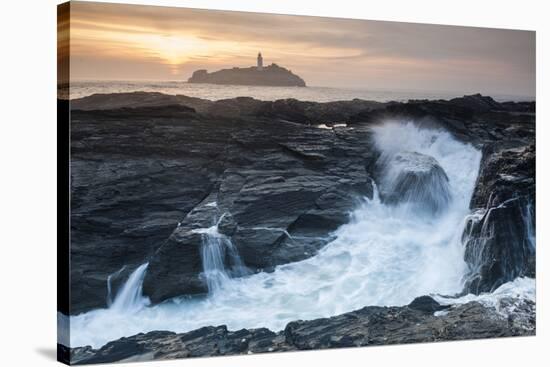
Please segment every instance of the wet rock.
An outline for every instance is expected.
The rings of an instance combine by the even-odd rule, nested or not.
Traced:
[[[224,326],[202,328],[187,333],[155,332],[141,334],[111,342],[97,350],[86,347],[72,349],[73,363],[78,364],[98,363],[208,356],[263,353],[272,352],[412,343],[531,335],[535,334],[534,319],[525,315],[534,315],[534,304],[528,301],[524,302],[518,311],[509,316],[498,313],[495,309],[473,302],[450,308],[444,316],[434,316],[424,305],[436,302],[429,297],[421,297],[411,304],[423,305],[418,309],[410,306],[394,307],[367,307],[338,316],[307,321],[297,321],[289,323],[283,331],[275,332],[265,329],[230,331]]]
[[[228,134],[221,128],[210,132],[208,141],[198,139],[194,141],[194,135],[200,135],[206,121],[198,122],[194,114],[168,118],[159,116],[156,111],[147,109],[136,115],[128,116],[127,112],[111,110],[108,114],[82,111],[72,113],[71,182],[71,302],[70,313],[75,314],[107,305],[107,278],[125,266],[130,270],[145,262],[171,234],[184,216],[202,201],[211,191],[222,166],[214,158],[224,152],[211,148],[216,145],[223,146]],[[192,153],[197,151],[204,151],[202,155]],[[184,126],[181,120],[188,121]]]
[[[327,319],[321,319],[309,321],[301,321],[289,323],[285,329],[286,341],[300,349],[316,349],[340,347],[380,345],[411,343],[433,341],[456,340],[518,335],[530,335],[532,331],[510,325],[507,319],[497,314],[494,309],[489,309],[476,302],[472,302],[452,309],[444,316],[435,316],[422,310],[416,310],[409,307],[366,307],[360,310]]]
[[[535,277],[535,260],[536,254],[535,241],[535,148],[531,141],[514,140],[488,144],[485,149],[479,176],[472,200],[472,207],[479,208],[483,215],[471,218],[463,237],[465,245],[465,258],[470,268],[470,275],[465,287],[465,292],[480,293],[494,290],[502,284],[519,276]]]
[[[530,197],[534,199],[535,191],[535,164],[536,154],[534,142],[527,139],[527,141],[517,140],[489,143],[483,150],[482,164],[471,204],[472,208],[486,208],[495,207],[510,199],[518,197]]]
[[[443,169],[433,157],[415,152],[402,152],[397,154],[388,162],[384,162],[382,177],[383,186],[381,192],[385,201],[389,203],[405,203],[413,205],[416,209],[425,209],[432,213],[437,213],[445,209],[451,200],[450,190],[447,175]]]
[[[528,204],[523,199],[512,199],[498,206],[488,209],[483,217],[478,220],[473,218],[469,224],[464,236],[465,250],[465,258],[470,268],[470,275],[464,290],[475,294],[492,291],[504,283],[512,280],[519,276],[535,276],[534,272],[531,266],[535,256],[535,248],[529,233],[530,219],[525,217],[525,212]]]
[[[356,166],[360,173],[352,171],[336,176],[327,175],[321,176],[313,170],[300,169],[281,171],[259,170],[243,170],[238,173],[243,179],[235,179],[236,172],[224,176],[229,178],[229,184],[221,182],[218,191],[210,196],[188,214],[171,236],[152,257],[144,283],[144,292],[155,303],[177,295],[206,293],[206,284],[201,279],[201,261],[200,257],[201,237],[191,231],[215,225],[219,219],[218,227],[236,247],[243,262],[251,271],[272,271],[275,266],[311,257],[331,239],[330,232],[347,221],[347,215],[356,204],[355,200],[364,195],[372,195],[370,183],[364,167]],[[224,263],[229,266],[229,258]],[[217,206],[208,206],[215,202]]]
[[[358,100],[320,103],[293,100],[267,101],[239,98],[214,102],[185,96],[168,96],[157,93],[136,92],[110,95],[96,95],[72,101],[71,155],[71,315],[107,305],[107,277],[123,268],[134,269],[146,261],[150,262],[144,285],[145,293],[158,302],[173,296],[205,293],[204,283],[201,279],[200,251],[201,237],[191,231],[199,226],[207,226],[213,219],[196,215],[208,196],[215,195],[218,207],[217,218],[227,212],[219,227],[219,231],[230,238],[251,270],[269,270],[278,265],[312,256],[331,239],[331,232],[346,221],[358,198],[372,195],[371,177],[375,176],[378,154],[371,143],[369,126],[386,118],[413,117],[421,124],[446,128],[458,138],[484,149],[482,168],[472,203],[472,209],[496,207],[518,193],[534,212],[534,103],[499,103],[482,96],[474,96],[448,101],[421,101],[381,103]],[[519,274],[534,274],[534,255],[512,257],[521,260]],[[505,214],[489,216],[513,221],[521,211],[509,207]],[[440,207],[441,201],[428,195],[425,199],[434,209]],[[314,127],[321,123],[331,127],[338,123],[348,123],[347,127],[324,129]],[[513,254],[515,250],[499,250],[495,248],[487,254]],[[404,184],[399,196],[412,196]],[[154,278],[163,283],[154,289]],[[482,269],[472,263],[472,269]]]
[[[143,292],[150,298],[153,303],[157,303],[167,299],[187,294],[199,294],[207,292],[206,282],[200,277],[203,271],[201,249],[205,235],[196,230],[209,228],[216,225],[221,216],[218,207],[214,205],[216,201],[216,195],[209,195],[201,203],[191,210],[169,237],[158,249],[150,259],[148,269],[144,279]]]
[[[167,240],[157,244],[158,248],[149,258],[149,265],[144,284],[144,293],[156,303],[178,295],[206,294],[207,288],[202,273],[200,251],[202,240],[193,230],[218,225],[218,230],[234,245],[246,267],[252,271],[272,271],[275,266],[311,257],[332,238],[330,233],[346,222],[349,214],[356,206],[360,198],[373,195],[371,179],[365,167],[374,159],[366,131],[357,131],[352,135],[342,131],[337,139],[334,132],[289,123],[283,130],[278,124],[245,122],[237,127],[230,121],[226,126],[233,131],[223,144],[223,170],[211,185],[210,193],[185,216]],[[196,147],[196,154],[209,154]],[[211,141],[206,132],[202,139]]]
[[[180,334],[169,332],[152,332],[145,334],[141,334],[128,338],[123,338],[109,343],[98,350],[94,350],[88,347],[72,349],[72,364],[105,363],[118,361],[121,362],[174,359],[180,358],[225,355],[262,353],[276,351],[294,350],[294,348],[286,344],[282,335],[266,329],[244,329],[237,331],[228,331],[225,325],[216,327],[206,327],[186,333]]]
[[[273,269],[276,265],[311,257],[331,239],[331,231],[346,222],[359,197],[372,195],[371,176],[375,176],[378,156],[370,140],[369,124],[389,118],[414,118],[422,126],[443,127],[461,140],[483,149],[482,165],[470,208],[480,210],[467,226],[464,236],[465,258],[471,269],[466,291],[477,293],[491,289],[518,275],[535,276],[534,222],[535,204],[535,103],[499,103],[478,94],[448,101],[416,101],[384,104],[359,100],[323,103],[288,100],[268,102],[245,98],[213,102],[184,96],[167,96],[151,93],[131,93],[116,95],[96,95],[72,102],[71,187],[72,191],[71,278],[71,315],[106,305],[108,276],[127,266],[113,281],[114,288],[120,287],[126,273],[145,261],[150,261],[143,290],[155,302],[182,295],[205,293],[200,251],[203,238],[198,230],[218,224],[219,232],[231,239],[247,266],[256,271]],[[264,329],[229,331],[224,326],[207,327],[187,333],[153,332],[113,341],[97,351],[89,347],[71,349],[72,363],[82,363],[142,360],[294,350],[481,338],[535,334],[534,303],[502,299],[498,309],[515,311],[504,314],[475,302],[449,308],[441,316],[432,315],[440,306],[430,297],[420,297],[405,307],[371,307],[325,319],[291,322],[281,333]],[[406,161],[422,160],[432,173],[439,171],[435,162],[414,155]],[[330,127],[339,122],[348,123],[346,128],[321,129],[312,127],[322,123]],[[437,208],[440,202],[428,196],[422,200]],[[397,197],[408,196],[405,185]],[[414,173],[414,181],[423,181]],[[435,173],[441,180],[445,173]]]
[[[434,312],[449,308],[449,306],[445,306],[440,304],[431,297],[429,296],[423,296],[415,298],[408,306],[408,307],[412,309],[429,313],[434,313]]]

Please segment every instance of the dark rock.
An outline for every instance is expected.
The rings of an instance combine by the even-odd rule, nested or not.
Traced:
[[[224,170],[211,185],[210,194],[183,218],[168,240],[162,243],[151,257],[144,283],[144,292],[155,303],[178,295],[203,294],[208,291],[201,274],[202,270],[200,254],[202,236],[192,231],[217,224],[219,232],[226,236],[236,248],[246,267],[253,271],[272,271],[275,266],[311,257],[332,238],[330,232],[347,222],[349,214],[361,197],[372,196],[371,179],[365,168],[375,156],[370,152],[367,131],[356,131],[352,137],[343,132],[335,140],[335,132],[290,124],[281,129],[279,124],[263,123],[256,127],[256,122],[247,123],[245,119],[242,125],[236,126],[229,122],[232,133],[223,146]],[[197,143],[211,139],[206,131],[203,138],[197,137]],[[196,154],[209,154],[196,147]],[[226,266],[231,259],[227,257]]]
[[[340,101],[321,103],[302,101],[291,99],[272,101],[262,101],[249,97],[240,97],[213,101],[181,95],[172,96],[159,93],[133,92],[134,93],[96,94],[71,101],[71,110],[113,110],[127,108],[144,108],[180,105],[192,109],[201,114],[226,118],[251,117],[263,117],[273,119],[281,119],[296,122],[316,124],[324,123],[330,126],[340,123],[346,123],[353,120],[353,116],[362,113],[371,112],[384,107],[386,103],[356,99],[349,101]]]
[[[203,120],[199,125],[193,114],[186,114],[181,117],[159,117],[153,110],[153,116],[149,116],[150,111],[126,118],[120,113],[72,112],[71,201],[71,315],[92,309],[106,306],[108,277],[125,266],[130,270],[145,262],[171,234],[184,216],[202,201],[211,191],[222,166],[215,158],[224,152],[212,147],[217,145],[223,147],[227,137],[227,131],[214,129],[207,140],[194,140],[194,136],[203,134],[196,128],[208,122]],[[188,122],[182,126],[180,118]],[[195,151],[203,151],[201,156]]]
[[[415,298],[408,306],[408,307],[412,309],[429,313],[434,313],[434,312],[449,308],[449,306],[445,306],[440,304],[431,297],[429,296],[423,296]]]
[[[452,104],[466,108],[475,112],[487,112],[493,110],[498,110],[502,109],[501,104],[497,102],[492,98],[488,96],[483,96],[480,94],[476,94],[474,95],[464,96],[460,98],[455,98],[448,101]]]
[[[237,223],[233,217],[230,212],[226,212],[222,214],[221,215],[217,223],[217,228],[220,233],[224,235],[229,237],[233,236],[235,232],[237,229]]]
[[[447,176],[445,172],[433,157],[415,152],[402,152],[392,157],[389,162],[384,162],[381,193],[386,202],[391,203],[405,203],[413,205],[416,210],[427,210],[431,213],[437,213],[446,208],[451,200],[450,190]]]
[[[202,111],[201,106],[211,104],[212,102],[193,97],[168,95],[155,92],[132,92],[128,93],[106,94],[96,94],[78,99],[71,100],[71,110],[106,110],[129,109],[136,108],[140,110],[145,108],[170,106],[177,105],[190,106],[198,110]]]
[[[464,237],[465,247],[465,258],[470,268],[470,276],[465,288],[469,292],[476,294],[492,291],[504,283],[512,280],[519,276],[534,276],[532,265],[535,255],[534,244],[529,236],[529,226],[534,225],[526,221],[525,210],[529,210],[526,202],[521,199],[512,199],[498,206],[488,209],[483,217],[477,221],[474,217],[469,223]]]
[[[434,341],[471,339],[501,336],[526,335],[532,335],[532,330],[523,327],[517,328],[510,325],[507,319],[496,315],[494,309],[488,309],[478,303],[472,302],[452,309],[445,315],[436,317],[422,310],[416,310],[409,307],[366,307],[360,310],[327,319],[320,319],[309,321],[300,321],[289,323],[284,331],[287,343],[291,344],[299,349],[316,349],[340,347],[398,344]]]
[[[170,236],[166,242],[159,247],[155,254],[151,257],[146,275],[144,279],[143,292],[150,298],[153,303],[157,303],[167,299],[187,294],[198,294],[207,292],[206,282],[200,276],[203,271],[201,253],[201,247],[204,241],[203,234],[196,231],[214,226],[220,218],[219,209],[211,203],[216,203],[216,195],[209,195],[203,201],[190,211]]]
[[[472,207],[479,208],[483,215],[471,218],[466,228],[463,238],[465,245],[465,258],[470,268],[470,275],[464,291],[477,294],[494,290],[502,284],[519,276],[535,276],[535,259],[536,253],[534,240],[535,226],[535,147],[530,140],[513,140],[487,144],[485,149],[477,184],[472,199]]]
[[[113,362],[223,355],[248,354],[300,350],[353,347],[488,338],[515,336],[534,335],[534,302],[525,301],[518,305],[517,300],[504,299],[501,307],[511,307],[515,310],[507,317],[497,313],[495,309],[485,307],[478,303],[473,302],[449,308],[443,316],[433,316],[434,301],[429,297],[420,297],[408,306],[398,307],[368,307],[338,316],[308,321],[298,321],[289,323],[283,331],[275,333],[267,329],[244,329],[237,331],[228,331],[225,326],[207,327],[181,334],[166,332],[153,332],[120,339],[109,343],[96,351],[88,347],[72,348],[73,364],[83,364],[103,362]]]
[[[257,113],[260,116],[268,118],[272,118],[304,124],[309,124],[312,122],[310,118],[306,113],[305,108],[305,103],[294,99],[285,99],[283,100],[278,100],[271,103],[265,104],[262,107]]]
[[[510,199],[522,196],[534,197],[535,193],[535,146],[533,141],[527,142],[520,140],[514,140],[510,141],[503,141],[487,144],[483,151],[483,156],[482,163],[471,205],[474,208],[488,208],[497,206]]]
[[[107,305],[107,278],[111,276],[113,295],[131,271],[148,260],[149,264],[143,291],[154,303],[185,294],[202,294],[206,292],[200,252],[204,237],[198,230],[216,225],[219,233],[232,241],[246,265],[254,271],[271,271],[275,266],[309,257],[331,240],[331,232],[346,221],[358,198],[372,195],[371,176],[376,174],[378,155],[371,143],[369,125],[387,118],[411,117],[424,126],[444,127],[459,139],[483,149],[482,165],[470,207],[478,211],[464,231],[465,259],[471,268],[465,292],[486,292],[519,275],[535,277],[535,103],[498,103],[490,98],[477,95],[445,101],[420,101],[381,103],[360,100],[322,103],[287,100],[269,102],[240,98],[213,102],[184,96],[167,96],[156,93],[128,93],[116,95],[96,95],[72,101],[71,192],[71,315]],[[116,340],[97,350],[87,347],[71,349],[71,363],[127,361],[294,350],[481,338],[535,334],[534,302],[503,299],[499,309],[514,310],[507,317],[475,302],[446,309],[442,316],[432,315],[444,307],[426,295],[403,307],[370,307],[330,318],[289,323],[282,333],[264,329],[229,331],[225,326],[207,327],[187,333],[153,332]],[[423,157],[432,175],[444,182],[445,173]],[[311,127],[321,123],[331,127],[338,123],[348,123],[350,127],[323,129]],[[404,185],[396,199],[410,196]],[[429,197],[422,199],[438,207],[439,200]],[[424,182],[414,173],[415,182]]]
[[[156,303],[176,295],[206,293],[206,285],[200,280],[201,264],[200,255],[201,237],[191,230],[213,226],[220,217],[219,229],[232,241],[245,265],[253,271],[272,270],[275,266],[311,257],[330,240],[330,232],[346,222],[348,214],[356,204],[355,200],[363,195],[372,195],[369,179],[363,167],[357,166],[357,171],[342,172],[338,175],[320,176],[316,171],[301,169],[281,171],[260,170],[240,171],[241,179],[236,180],[234,172],[221,177],[229,177],[230,183],[221,182],[215,200],[210,196],[188,214],[171,236],[152,257],[144,283],[144,292]],[[216,207],[205,207],[212,202],[217,202]],[[294,236],[300,237],[298,242]]]
[[[331,232],[346,221],[358,198],[372,195],[371,179],[378,156],[371,143],[369,125],[388,117],[417,117],[420,124],[445,127],[458,138],[484,149],[482,168],[472,202],[472,208],[486,208],[499,205],[518,194],[534,210],[534,103],[498,103],[480,96],[449,101],[412,101],[408,103],[380,103],[359,100],[321,103],[286,100],[270,102],[239,98],[214,102],[185,96],[168,96],[157,93],[136,92],[110,95],[95,95],[72,101],[71,196],[71,315],[107,305],[107,277],[126,267],[125,272],[149,261],[144,290],[156,302],[175,296],[205,293],[200,256],[201,235],[193,230],[210,226],[224,215],[217,229],[232,241],[252,271],[269,270],[278,265],[312,256],[331,239]],[[513,256],[513,261],[520,261],[518,274],[534,274],[534,254]],[[509,207],[503,215],[490,214],[490,218],[513,221],[521,210]],[[338,123],[350,123],[349,127],[322,129],[308,126],[322,123],[330,127]],[[216,198],[217,212],[207,208],[207,197]],[[112,279],[115,292],[125,277],[125,273]],[[511,254],[515,251],[486,250],[494,254]],[[471,262],[472,272],[483,268]],[[466,255],[469,262],[477,257]]]
[[[289,86],[306,87],[305,82],[298,76],[294,74],[289,70],[274,64],[258,69],[257,67],[224,69],[210,73],[204,69],[195,71],[192,76],[188,79],[188,83],[206,83],[232,85],[249,85],[272,86]]]

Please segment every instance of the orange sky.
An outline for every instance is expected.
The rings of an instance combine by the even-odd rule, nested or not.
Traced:
[[[195,69],[205,68],[211,71],[236,66],[243,67],[253,65],[258,51],[262,51],[266,65],[273,62],[288,68],[305,79],[309,86],[438,91],[457,91],[463,93],[505,94],[531,96],[535,94],[535,32],[343,19],[204,10],[164,7],[80,2],[71,2],[70,25],[71,80],[140,80],[186,80]]]

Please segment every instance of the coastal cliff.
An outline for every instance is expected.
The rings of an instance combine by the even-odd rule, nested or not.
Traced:
[[[306,85],[303,79],[293,73],[289,70],[276,64],[272,64],[266,67],[258,67],[240,68],[224,69],[210,73],[203,69],[195,71],[192,76],[188,80],[189,83],[205,83],[229,85],[245,85],[268,86],[290,86],[305,87]]]

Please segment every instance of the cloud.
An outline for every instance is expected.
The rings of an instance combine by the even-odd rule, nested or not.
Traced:
[[[310,85],[354,86],[423,87],[443,88],[447,90],[467,90],[534,95],[535,77],[535,32],[495,29],[313,17],[114,4],[74,2],[71,9],[71,52],[89,68],[92,59],[115,74],[115,63],[146,64],[153,69],[146,74],[162,79],[173,76],[175,68],[180,73],[191,73],[193,67],[212,68],[251,65],[256,52],[262,50],[267,62],[273,61],[289,67],[306,79]],[[126,75],[133,69],[120,67],[120,73]],[[74,74],[78,77],[83,68],[76,65]]]

